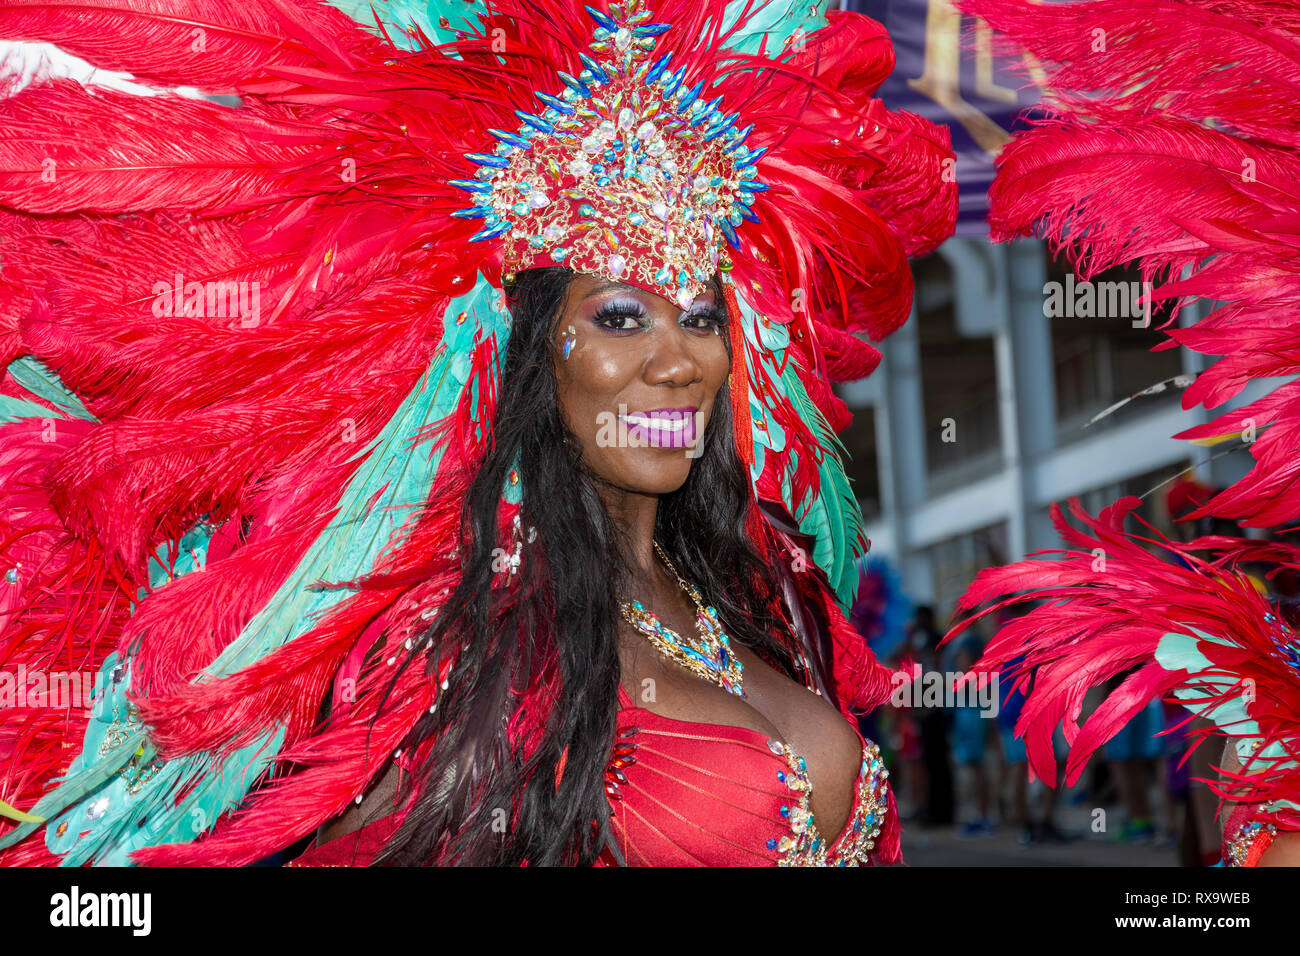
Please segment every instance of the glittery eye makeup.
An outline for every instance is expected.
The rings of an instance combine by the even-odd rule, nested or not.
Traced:
[[[632,299],[616,299],[602,304],[592,316],[592,322],[598,327],[611,332],[632,332],[640,329],[653,327],[653,322],[643,305]]]
[[[654,320],[649,311],[640,301],[631,298],[611,299],[600,305],[592,315],[591,320],[594,325],[606,331],[616,333],[630,333],[654,327]],[[692,332],[720,334],[721,329],[727,325],[727,313],[720,303],[697,302],[693,308],[679,315],[677,321],[684,328]]]

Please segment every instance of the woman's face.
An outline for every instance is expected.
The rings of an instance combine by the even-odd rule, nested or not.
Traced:
[[[581,274],[573,277],[554,338],[560,412],[580,444],[585,465],[597,476],[620,490],[642,494],[667,494],[680,488],[687,478],[692,460],[702,452],[701,441],[730,366],[725,339],[725,308],[710,286],[684,311],[668,300],[635,287]]]

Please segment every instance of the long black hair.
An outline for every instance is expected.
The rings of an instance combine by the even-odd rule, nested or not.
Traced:
[[[621,859],[611,835],[604,774],[611,753],[619,704],[618,604],[628,572],[626,539],[601,502],[598,479],[583,467],[578,441],[563,422],[558,401],[554,340],[572,272],[564,268],[526,269],[507,290],[513,324],[504,360],[490,447],[470,484],[462,515],[462,578],[417,646],[428,642],[431,679],[434,660],[456,659],[435,710],[422,719],[403,748],[427,745],[428,755],[414,782],[419,791],[402,825],[376,859],[376,864],[546,865],[591,864],[607,846]],[[744,531],[752,493],[746,469],[735,451],[729,402],[720,395],[685,484],[660,499],[655,536],[679,569],[716,608],[730,636],[793,675],[770,569]],[[507,585],[502,570],[502,493],[515,468],[522,492],[520,527],[526,530],[518,567]],[[545,690],[544,729],[527,749],[511,733],[511,720],[529,696]]]

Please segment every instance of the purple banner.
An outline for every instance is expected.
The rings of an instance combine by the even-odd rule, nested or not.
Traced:
[[[1037,102],[1039,91],[1011,69],[1013,59],[993,56],[987,27],[958,12],[948,0],[844,0],[846,9],[867,15],[885,25],[896,51],[897,68],[877,93],[889,109],[913,112],[950,128],[957,157],[956,173],[959,187],[959,211],[956,236],[986,237],[987,189],[993,177],[993,156],[1009,138],[1021,111]]]

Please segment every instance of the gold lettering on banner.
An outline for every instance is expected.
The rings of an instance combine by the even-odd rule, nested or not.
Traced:
[[[927,11],[923,71],[920,77],[908,80],[909,87],[928,97],[949,112],[967,131],[979,146],[990,154],[996,154],[1011,137],[1006,131],[963,97],[960,90],[962,49],[961,14],[949,0],[930,0]],[[981,97],[1010,104],[1017,102],[1016,90],[998,85],[993,78],[993,60],[990,29],[983,21],[978,21],[975,36],[975,90]],[[1044,74],[1037,61],[1029,58],[1028,65],[1031,78],[1041,86]]]

